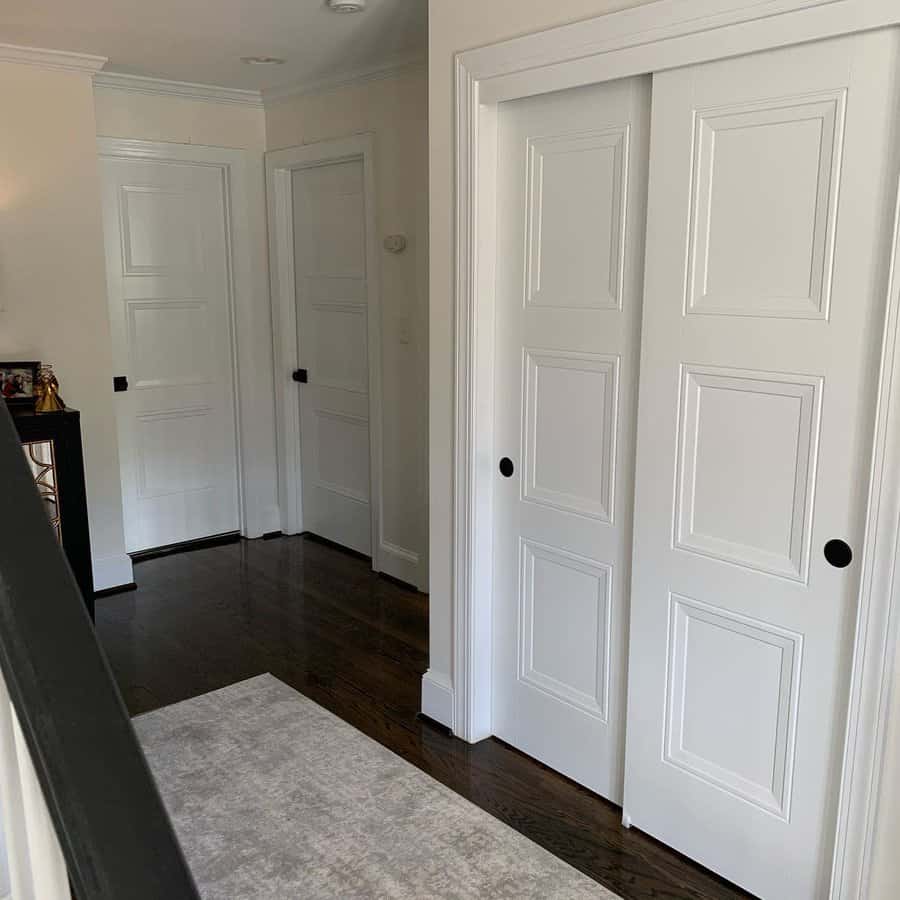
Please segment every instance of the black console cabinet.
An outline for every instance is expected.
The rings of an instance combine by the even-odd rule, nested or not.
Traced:
[[[31,410],[12,407],[10,411],[24,449],[30,462],[37,486],[47,508],[49,517],[56,530],[69,563],[91,616],[94,617],[94,593],[79,411],[72,409],[50,413],[36,413]]]

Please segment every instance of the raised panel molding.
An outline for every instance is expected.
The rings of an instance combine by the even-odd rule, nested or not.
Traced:
[[[361,394],[368,393],[368,386],[367,307],[365,303],[332,302],[314,302],[309,305],[315,315],[313,326],[316,334],[316,360],[311,372],[314,384]],[[328,338],[327,321],[335,316],[353,316],[359,318],[358,347],[347,347],[343,338]]]
[[[675,494],[674,547],[804,583],[808,576],[810,531],[819,438],[823,381],[820,377],[701,366],[683,365],[681,371],[679,449]]]
[[[846,98],[845,89],[793,98],[781,98],[695,111],[685,313],[818,319],[828,319],[829,312]],[[777,218],[770,214],[768,198],[777,196],[780,213]]]
[[[369,450],[369,418],[317,407],[314,411],[318,421],[318,442],[319,463],[315,470],[320,474],[315,483],[316,487],[342,496],[360,503],[368,504],[370,499],[368,491],[361,490],[357,487],[341,482],[335,477],[330,478],[322,477],[327,467],[333,476],[339,475],[338,467],[342,460],[323,456],[322,451],[323,444],[321,430],[325,421],[339,426],[343,426],[346,434],[350,428],[363,432],[362,437],[357,439],[351,437],[345,441],[328,441],[327,446],[342,446],[349,452],[360,440],[364,443],[363,456],[368,462]],[[359,466],[351,466],[351,470],[359,471]]]
[[[623,125],[595,132],[530,138],[527,142],[526,233],[527,243],[525,289],[525,305],[559,308],[621,309],[623,291],[628,172],[627,167],[630,125]],[[574,163],[578,157],[590,164],[590,172],[581,171]],[[555,217],[546,209],[549,202],[555,203]],[[554,239],[553,225],[561,226],[560,235]],[[600,242],[588,253],[584,253],[585,245]],[[573,293],[572,285],[581,289]],[[578,271],[588,265],[589,271]]]
[[[122,259],[123,275],[130,277],[163,276],[189,269],[206,271],[199,223],[192,211],[200,204],[187,192],[142,185],[125,185],[121,187],[120,206],[122,221]],[[148,245],[140,231],[153,232],[153,225],[145,224],[155,216],[165,218],[165,232],[170,238],[163,248]],[[166,262],[157,261],[154,254],[163,250]],[[135,215],[132,207],[138,203],[142,207]]]
[[[606,722],[608,717],[609,652],[612,566],[560,549],[520,538],[519,627],[518,680]],[[536,565],[557,570],[560,580],[555,590],[536,597],[537,574]],[[566,622],[571,632],[569,641],[557,641],[547,628],[548,621]],[[580,599],[573,590],[558,590],[566,585],[561,579],[572,575],[581,582],[585,594]],[[593,671],[589,673],[570,671],[571,665],[593,659]],[[542,601],[553,606],[543,614],[539,607]],[[549,643],[545,649],[540,646],[542,636]],[[581,643],[577,651],[571,644],[576,640]]]
[[[213,487],[209,480],[209,473],[203,450],[206,421],[213,410],[209,407],[193,407],[177,410],[140,414],[136,417],[139,425],[137,452],[137,491],[140,499],[152,499],[178,493],[207,491]],[[160,444],[154,447],[154,439],[160,439]]]
[[[663,760],[718,788],[752,803],[782,819],[789,822],[803,642],[803,635],[683,596],[669,594],[669,629],[668,674]],[[758,704],[768,700],[766,730],[741,733],[742,710],[747,702]],[[703,702],[706,694],[731,690],[731,704],[714,703],[710,707],[711,716],[704,720]],[[704,659],[703,650],[714,646],[731,650],[727,671],[716,665],[719,661],[712,651]],[[734,721],[721,722],[722,709],[733,710]],[[715,637],[704,644],[703,631],[715,628]],[[758,709],[756,716],[747,718],[748,723],[763,717]]]
[[[207,300],[129,300],[126,304],[126,319],[128,338],[134,356],[133,389],[209,384],[216,376],[209,327],[209,312]],[[152,353],[142,355],[141,344],[153,344]],[[152,368],[144,362],[148,358],[154,360],[160,368]]]
[[[619,356],[554,350],[526,349],[523,354],[525,412],[522,444],[525,477],[522,482],[522,499],[593,518],[612,525],[614,504],[619,362]],[[580,441],[562,442],[557,439],[561,433],[580,434]],[[546,433],[538,433],[538,422],[544,422]],[[562,427],[567,416],[569,429]],[[551,372],[557,384],[548,380]]]

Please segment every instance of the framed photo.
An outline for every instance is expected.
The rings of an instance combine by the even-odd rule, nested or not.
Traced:
[[[0,395],[9,406],[33,406],[35,401],[34,390],[38,377],[40,362],[36,361],[16,361],[12,362],[0,361]]]

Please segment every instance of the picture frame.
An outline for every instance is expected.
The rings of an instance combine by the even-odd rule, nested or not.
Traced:
[[[9,407],[22,407],[33,408],[35,401],[34,391],[38,380],[38,374],[40,367],[40,361],[0,361],[0,395]]]

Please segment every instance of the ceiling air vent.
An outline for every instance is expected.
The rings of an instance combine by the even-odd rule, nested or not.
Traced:
[[[328,0],[328,6],[332,11],[340,13],[352,13],[364,11],[366,5],[365,0]]]

